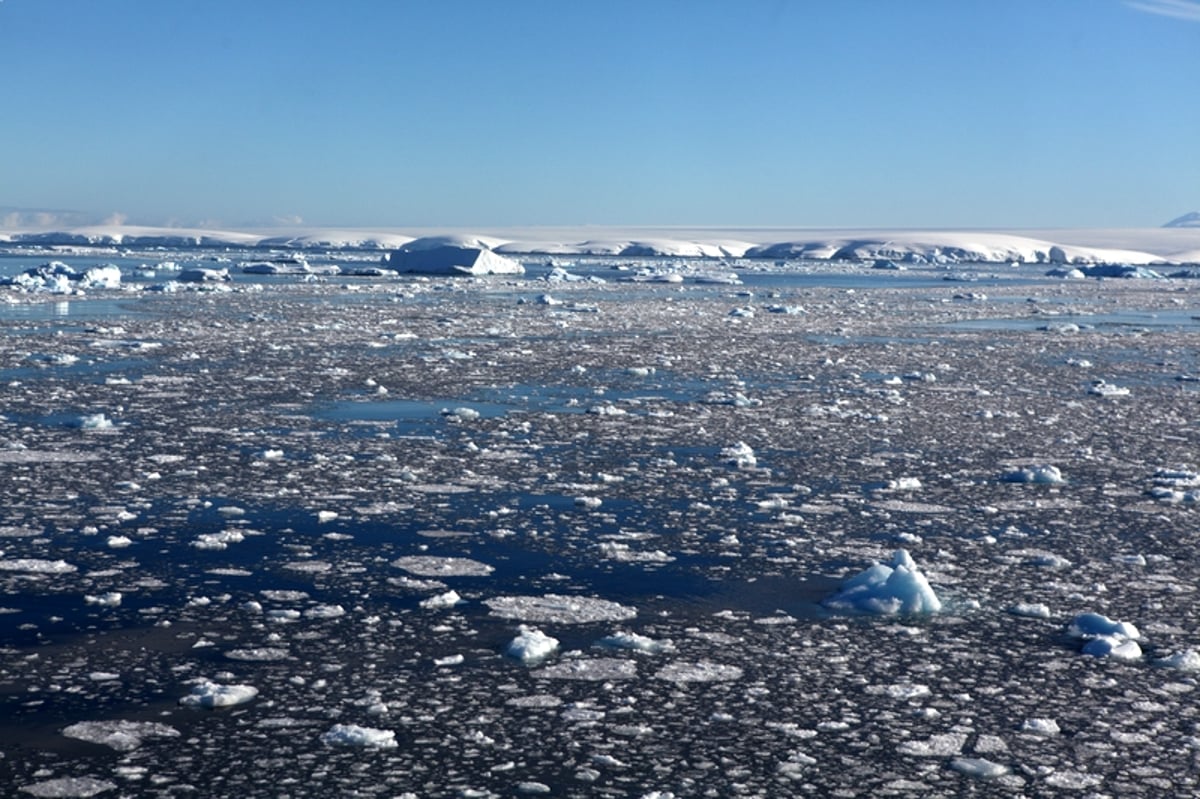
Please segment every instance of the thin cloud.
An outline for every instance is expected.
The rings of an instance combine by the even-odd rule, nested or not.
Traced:
[[[1195,0],[1126,0],[1126,5],[1136,10],[1158,15],[1187,21],[1200,22],[1200,3]]]

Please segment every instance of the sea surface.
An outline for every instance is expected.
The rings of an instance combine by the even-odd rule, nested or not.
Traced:
[[[524,277],[345,276],[326,267],[377,263],[369,252],[309,252],[312,275],[245,275],[237,265],[279,255],[252,251],[10,252],[0,257],[0,276],[57,260],[81,270],[110,262],[122,270],[122,287],[53,295],[0,286],[0,795],[22,796],[467,797],[542,795],[578,797],[1191,795],[1199,790],[1200,563],[1196,556],[1200,301],[1190,280],[1061,280],[1035,265],[950,264],[881,271],[870,264],[589,257],[528,260]],[[847,581],[902,551],[940,599],[937,613],[832,602]],[[176,278],[190,265],[229,268],[229,281],[185,285]],[[1113,622],[1112,636],[1080,625],[1089,612]]]

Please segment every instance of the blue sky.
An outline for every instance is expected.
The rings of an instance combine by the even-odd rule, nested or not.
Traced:
[[[75,212],[74,220],[124,219],[133,224],[260,226],[290,221],[329,226],[691,225],[821,227],[1153,227],[1200,205],[1200,3],[1189,0],[483,0],[344,0],[0,0],[0,149],[0,220],[28,220],[27,211]]]

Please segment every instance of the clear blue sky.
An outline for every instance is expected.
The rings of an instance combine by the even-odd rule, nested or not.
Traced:
[[[1175,0],[481,0],[0,0],[0,219],[20,208],[75,211],[95,221],[118,214],[133,224],[269,225],[288,219],[329,226],[674,225],[960,227],[1155,226],[1200,205],[1200,2]]]

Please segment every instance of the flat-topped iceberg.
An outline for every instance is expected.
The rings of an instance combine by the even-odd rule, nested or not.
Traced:
[[[524,268],[518,261],[495,253],[491,248],[491,241],[476,237],[439,236],[416,239],[385,256],[384,264],[398,272],[444,275],[524,274]]]
[[[925,577],[907,551],[899,548],[894,554],[890,564],[877,563],[844,582],[840,591],[823,602],[832,609],[884,615],[934,613],[941,611],[942,604]]]

